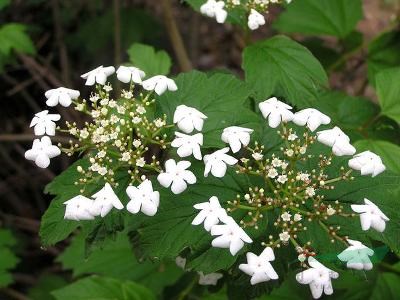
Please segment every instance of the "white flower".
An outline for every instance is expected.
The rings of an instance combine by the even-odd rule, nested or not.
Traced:
[[[306,195],[310,197],[311,197],[315,196],[316,192],[315,194],[315,189],[312,187],[307,187],[305,191]]]
[[[258,161],[262,159],[263,159],[263,154],[262,154],[258,152],[254,152],[252,155],[253,158],[257,161]]]
[[[291,133],[288,137],[288,141],[293,141],[297,139],[298,137],[295,133]]]
[[[112,188],[109,183],[106,183],[103,188],[93,195],[91,196],[94,200],[93,204],[91,208],[91,214],[95,216],[98,216],[105,217],[111,210],[114,207],[119,210],[123,209],[124,207],[118,197],[114,192]]]
[[[261,26],[265,24],[265,20],[264,16],[255,10],[253,9],[252,8],[249,16],[248,19],[248,25],[249,29],[254,30],[258,29]]]
[[[356,150],[350,143],[350,139],[339,127],[335,127],[332,129],[317,132],[317,140],[323,144],[331,147],[334,154],[338,156],[349,155],[355,155]]]
[[[185,105],[178,105],[174,113],[173,122],[177,125],[179,129],[186,133],[191,133],[195,128],[197,131],[201,131],[203,127],[204,121],[207,117],[201,112],[193,107],[189,107]]]
[[[268,281],[272,279],[275,280],[279,278],[278,274],[276,272],[273,268],[270,262],[275,260],[275,257],[272,248],[268,247],[263,250],[263,252],[258,256],[251,252],[246,253],[247,264],[240,264],[239,269],[250,276],[252,277],[250,281],[252,285],[258,284],[259,283]]]
[[[270,168],[268,171],[267,177],[268,176],[270,178],[274,178],[279,175],[278,174],[278,173],[276,169],[274,168]]]
[[[166,90],[172,91],[176,91],[178,89],[174,81],[174,80],[171,79],[163,75],[158,75],[153,77],[152,77],[142,82],[142,85],[144,89],[150,91],[154,90],[158,95],[162,95]]]
[[[369,200],[365,198],[364,201],[365,205],[351,205],[352,210],[357,213],[360,213],[361,228],[365,231],[372,227],[379,232],[384,232],[386,225],[386,221],[389,221],[389,219],[374,203]]]
[[[180,268],[184,270],[185,270],[186,260],[187,259],[180,256],[177,256],[175,260],[176,265]]]
[[[302,216],[301,215],[296,213],[294,216],[294,221],[297,222],[298,222],[302,220]]]
[[[293,120],[293,113],[290,111],[292,107],[280,101],[276,97],[272,97],[259,104],[259,108],[264,118],[268,118],[268,122],[270,127],[274,128],[278,127],[281,122],[287,122]]]
[[[95,217],[90,213],[91,207],[94,201],[90,199],[81,195],[79,195],[63,203],[66,207],[64,218],[65,219],[78,221],[83,220],[93,220]]]
[[[227,165],[233,165],[237,163],[238,161],[237,159],[225,153],[229,152],[229,147],[227,147],[222,149],[218,150],[211,154],[207,155],[204,156],[204,160],[205,166],[204,176],[207,177],[210,171],[213,176],[220,178],[222,178],[225,174],[227,170]]]
[[[160,128],[164,126],[165,125],[165,121],[163,119],[159,118],[158,117],[155,121],[154,119],[154,125],[158,128]]]
[[[212,241],[212,247],[223,248],[229,248],[232,255],[236,255],[244,245],[244,243],[252,243],[252,240],[245,232],[235,221],[232,217],[227,217],[222,221],[226,224],[220,225],[216,225],[212,226],[211,231],[211,236],[219,236]]]
[[[181,157],[187,157],[193,154],[193,155],[197,160],[201,160],[202,156],[200,146],[204,145],[203,144],[203,135],[200,133],[191,136],[179,132],[175,132],[175,139],[172,141],[171,146],[177,148],[177,154]]]
[[[227,11],[225,10],[224,9],[225,3],[222,1],[208,0],[207,2],[203,4],[200,8],[200,12],[205,15],[209,17],[214,18],[216,19],[218,23],[224,23],[226,19],[227,15]]]
[[[286,231],[285,231],[279,234],[280,241],[281,240],[283,242],[288,242],[290,239],[290,234]]]
[[[171,187],[171,191],[175,194],[179,194],[183,192],[187,187],[187,183],[192,184],[196,183],[196,178],[194,174],[190,171],[185,169],[190,168],[191,164],[189,161],[181,161],[177,163],[172,159],[168,159],[165,164],[165,172],[159,174],[157,178],[160,184],[166,188]]]
[[[369,151],[365,151],[356,155],[351,159],[350,159],[348,163],[349,167],[356,170],[361,171],[361,175],[372,175],[372,177],[374,177],[385,171],[386,168],[382,161],[380,157],[374,153]]]
[[[250,134],[254,131],[251,129],[242,127],[234,126],[230,126],[232,127],[225,128],[223,131],[221,138],[223,142],[228,143],[229,143],[231,149],[233,153],[237,153],[241,148],[241,145],[246,146],[249,144],[250,140]]]
[[[217,281],[223,277],[223,274],[217,273],[212,273],[204,275],[203,272],[198,272],[199,276],[199,279],[198,284],[201,285],[217,285]]]
[[[137,139],[134,139],[132,143],[132,145],[136,148],[140,147],[141,143],[141,141]]]
[[[281,216],[282,220],[286,222],[289,222],[291,219],[291,214],[287,212],[284,212]]]
[[[61,116],[58,114],[48,114],[48,110],[43,111],[35,114],[35,115],[31,122],[30,127],[34,127],[34,131],[35,135],[39,135],[38,136],[46,134],[52,136],[56,135],[55,134],[56,124],[53,122],[60,120]]]
[[[282,161],[280,159],[276,158],[274,158],[271,163],[273,163],[271,164],[275,167],[280,167],[282,165]]]
[[[313,298],[317,299],[321,297],[324,292],[327,296],[333,294],[333,289],[331,281],[331,278],[335,279],[339,277],[339,274],[331,270],[324,266],[320,263],[313,257],[309,257],[308,262],[311,268],[297,274],[295,279],[301,284],[309,284]]]
[[[316,130],[321,124],[326,125],[330,123],[331,121],[330,117],[313,108],[307,108],[295,113],[293,120],[294,123],[300,126],[304,126],[307,125],[307,126],[312,132]]]
[[[46,105],[50,107],[53,107],[59,104],[65,107],[67,107],[71,105],[72,101],[76,99],[80,96],[80,92],[76,90],[66,88],[62,87],[58,87],[60,88],[52,89],[46,91],[45,96],[47,98]]]
[[[298,260],[303,263],[306,259],[306,255],[304,254],[299,254],[298,256]]]
[[[130,66],[131,67],[125,66],[120,66],[117,70],[116,72],[118,80],[119,80],[124,83],[128,83],[132,81],[132,82],[140,84],[145,76],[145,72],[144,72],[138,68]]]
[[[136,160],[136,166],[140,167],[144,167],[146,163],[145,159],[142,157],[140,157],[140,158]]]
[[[85,85],[86,85],[90,86],[95,84],[96,83],[103,85],[107,82],[107,77],[111,75],[115,72],[115,68],[112,66],[106,67],[100,66],[96,68],[82,75],[81,74],[81,78],[86,79]]]
[[[294,154],[294,150],[292,149],[287,149],[285,152],[285,153],[288,157],[292,157]]]
[[[41,168],[47,168],[50,163],[50,159],[55,157],[61,154],[60,149],[56,146],[52,144],[51,140],[48,136],[44,136],[40,139],[35,139],[31,149],[25,152],[25,158],[29,160],[35,161],[36,165]]]
[[[194,205],[194,208],[200,210],[198,214],[192,222],[192,225],[198,225],[204,222],[204,228],[208,231],[210,231],[212,227],[217,224],[228,216],[224,208],[222,208],[217,197],[213,195],[209,200],[209,202],[205,202]]]
[[[288,181],[287,175],[279,175],[277,180],[279,183],[283,184]]]
[[[347,239],[350,246],[338,255],[338,258],[342,261],[347,263],[347,268],[351,269],[362,270],[371,270],[373,267],[372,263],[369,257],[374,255],[374,251],[358,241]]]
[[[141,114],[145,114],[146,112],[146,110],[143,106],[139,105],[136,110],[137,113]]]
[[[327,209],[327,215],[331,216],[335,214],[336,212],[336,210],[335,209],[330,206],[332,205],[329,205]]]
[[[158,191],[153,191],[152,184],[150,180],[146,179],[140,185],[136,187],[132,186],[128,186],[126,192],[130,200],[126,207],[129,212],[135,214],[141,211],[148,216],[153,216],[156,214],[159,204],[159,198],[160,196]]]

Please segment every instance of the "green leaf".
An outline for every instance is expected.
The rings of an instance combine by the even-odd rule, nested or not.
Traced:
[[[243,57],[243,68],[245,71],[246,80],[256,93],[257,100],[263,100],[273,95],[283,97],[290,103],[299,107],[303,107],[313,105],[317,99],[318,91],[322,88],[328,86],[328,81],[326,73],[321,65],[308,49],[294,41],[284,36],[277,36],[270,39],[256,43],[246,48]]]
[[[62,264],[64,269],[72,270],[75,278],[88,274],[95,274],[109,276],[119,279],[132,280],[144,285],[152,290],[156,293],[160,293],[164,287],[175,282],[183,271],[176,266],[175,263],[169,264],[157,262],[147,261],[139,263],[134,255],[132,247],[127,236],[126,232],[122,232],[117,235],[115,240],[108,239],[103,243],[101,247],[95,247],[87,257],[85,254],[85,234],[81,233],[74,238],[71,244],[56,260]]]
[[[4,56],[9,56],[12,50],[22,53],[31,54],[35,54],[35,48],[31,39],[26,33],[26,28],[24,25],[15,23],[9,23],[0,27],[0,54]]]
[[[0,0],[0,10],[6,7],[10,4],[10,0]]]
[[[360,0],[310,0],[297,0],[287,6],[287,10],[280,15],[274,25],[279,31],[287,33],[298,33],[312,35],[330,35],[342,38],[346,37],[355,27],[358,21],[362,19],[362,1]]]
[[[136,43],[132,45],[127,51],[129,56],[130,62],[135,66],[139,68],[145,72],[147,77],[158,75],[165,75],[169,74],[171,66],[171,60],[168,54],[164,50],[156,51],[153,47],[146,45]]]
[[[156,299],[155,295],[150,290],[143,286],[131,281],[125,281],[104,277],[92,276],[80,280],[70,285],[52,292],[52,295],[58,300],[68,300],[72,299],[77,300],[89,300],[87,299],[96,300],[114,299],[123,300],[144,300]]]
[[[382,158],[383,162],[389,170],[394,171],[392,172],[400,173],[400,159],[399,161],[400,153],[400,148],[399,146],[389,142],[380,140],[360,140],[355,143],[355,146],[359,152],[361,151],[365,151],[369,150],[377,154]]]
[[[40,277],[33,287],[29,289],[28,293],[29,299],[36,300],[54,300],[54,297],[50,294],[54,290],[59,289],[67,285],[67,283],[65,279],[59,276],[48,274],[47,276],[47,274]]]
[[[251,91],[246,84],[232,75],[219,73],[208,76],[204,73],[196,71],[188,73],[180,74],[175,81],[178,87],[178,91],[171,93],[165,93],[161,96],[157,97],[157,106],[159,106],[160,113],[166,114],[170,123],[172,123],[175,110],[177,106],[182,104],[193,107],[199,110],[208,117],[205,121],[202,133],[204,134],[204,147],[221,147],[225,145],[220,139],[223,128],[234,125],[257,129],[260,123],[260,118],[249,109],[244,106],[251,93]],[[231,113],[236,111],[241,113]]]
[[[395,67],[396,66],[400,66],[400,31],[398,30],[386,32],[380,35],[369,44],[368,51],[368,56],[367,60],[368,66],[368,73],[369,83],[373,86],[375,86],[375,76],[380,72],[386,69]]]
[[[14,282],[10,271],[19,263],[19,259],[12,251],[11,247],[15,245],[16,241],[12,234],[9,230],[0,229],[0,287],[4,287]]]
[[[388,69],[381,72],[376,76],[376,85],[378,97],[382,112],[382,114],[387,116],[395,120],[400,124],[400,67],[398,68]]]
[[[58,176],[46,187],[45,192],[56,196],[51,202],[49,207],[42,218],[40,230],[39,234],[43,245],[46,246],[52,245],[66,238],[78,227],[86,225],[97,230],[97,233],[104,233],[104,230],[113,230],[112,225],[115,225],[121,212],[115,214],[112,212],[103,219],[98,219],[95,221],[76,221],[64,219],[65,207],[64,202],[80,194],[81,186],[73,184],[82,176],[77,170],[77,166],[88,167],[88,159],[82,159],[77,161],[66,170]],[[126,201],[125,189],[127,184],[123,184],[128,181],[128,176],[126,172],[117,172],[115,180],[120,183],[119,187],[115,189],[116,194],[120,197],[121,201]],[[105,185],[102,179],[97,181],[93,181],[85,186],[85,196],[89,197],[94,193]]]

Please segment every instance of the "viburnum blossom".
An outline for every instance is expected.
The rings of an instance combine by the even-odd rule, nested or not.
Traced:
[[[95,193],[92,197],[94,199],[93,204],[90,211],[92,215],[97,216],[105,217],[113,208],[120,210],[124,208],[123,204],[121,202],[118,197],[113,190],[109,183],[106,183],[102,189]]]
[[[292,120],[294,115],[291,111],[292,107],[280,101],[276,97],[272,97],[259,104],[259,108],[264,118],[268,119],[269,126],[272,128],[278,127],[281,122],[287,122]]]
[[[61,154],[60,149],[56,146],[52,144],[51,140],[48,136],[44,136],[40,139],[35,139],[31,149],[25,152],[25,157],[26,159],[34,161],[37,166],[41,168],[47,168],[50,164],[50,159],[55,157]]]
[[[137,187],[133,186],[128,186],[126,192],[130,200],[127,205],[127,210],[132,213],[135,214],[141,211],[148,216],[154,216],[157,212],[159,204],[159,200],[160,196],[158,191],[153,191],[152,184],[150,180],[146,179]]]
[[[59,104],[64,107],[68,107],[71,105],[72,101],[76,99],[80,96],[80,92],[76,90],[66,88],[62,87],[58,87],[60,88],[52,89],[46,91],[45,96],[47,98],[46,105],[50,107],[53,107]]]
[[[365,198],[364,201],[365,205],[357,205],[355,204],[351,205],[351,209],[355,212],[360,214],[361,228],[365,231],[371,228],[375,229],[379,232],[383,232],[386,227],[386,223],[389,219],[373,202]]]
[[[331,121],[330,117],[313,108],[307,108],[295,113],[294,115],[293,122],[298,125],[303,126],[307,125],[308,128],[313,132],[321,125],[326,125],[330,123]]]
[[[314,299],[319,299],[324,292],[327,296],[333,294],[333,289],[331,279],[337,279],[339,276],[339,274],[326,267],[320,263],[313,257],[308,257],[308,263],[311,268],[297,274],[295,279],[301,284],[309,284],[311,292]]]
[[[350,144],[350,138],[338,127],[336,126],[332,129],[325,130],[323,131],[317,132],[317,138],[319,142],[328,146],[332,147],[332,151],[335,155],[340,156],[349,155],[353,155],[356,153],[356,149]]]
[[[88,198],[81,195],[78,195],[67,201],[66,201],[62,204],[66,205],[66,208],[64,218],[65,219],[78,221],[85,220],[92,220],[96,217],[95,216],[91,214],[91,209],[94,201]]]
[[[34,127],[34,131],[35,135],[40,136],[46,134],[50,136],[54,136],[55,135],[56,127],[55,121],[59,121],[61,117],[59,114],[49,114],[47,109],[43,111],[35,114],[35,115],[31,122],[30,127]]]
[[[251,9],[250,14],[248,18],[248,25],[249,29],[254,30],[258,29],[261,26],[265,24],[265,20],[264,16],[255,10],[253,9]]]
[[[192,164],[188,161],[183,161],[177,162],[172,159],[168,159],[165,164],[165,172],[160,173],[157,178],[159,182],[163,187],[167,188],[171,187],[171,191],[175,194],[179,194],[183,192],[187,188],[187,184],[192,184],[196,183],[196,177],[191,171],[187,170]]]
[[[268,247],[263,250],[263,252],[258,256],[255,254],[250,252],[246,253],[247,260],[247,264],[240,264],[239,269],[245,273],[251,276],[251,280],[250,281],[252,285],[259,283],[268,281],[272,279],[275,280],[279,278],[278,274],[276,272],[273,268],[270,262],[275,260],[275,256],[273,252],[272,248]]]
[[[207,2],[203,4],[200,8],[200,12],[205,15],[212,18],[215,18],[218,23],[224,23],[228,14],[226,10],[224,10],[225,4],[223,1],[209,0],[207,0]]]
[[[209,200],[209,202],[205,202],[196,204],[193,207],[201,211],[197,215],[192,222],[192,225],[198,225],[204,222],[204,227],[206,231],[210,231],[212,227],[217,224],[228,216],[224,208],[222,208],[217,197],[213,196]]]
[[[229,217],[223,219],[223,224],[211,226],[211,236],[218,236],[212,242],[212,247],[223,248],[229,248],[230,252],[233,256],[237,254],[243,247],[245,243],[252,243],[252,239],[248,236],[242,228],[237,224],[233,218]]]
[[[161,95],[166,91],[176,91],[178,88],[174,81],[171,79],[163,75],[158,75],[153,77],[152,77],[142,82],[142,85],[145,90],[152,91],[154,90],[157,95]]]
[[[365,151],[356,155],[351,159],[350,159],[348,163],[349,167],[355,170],[361,171],[361,175],[372,175],[372,177],[374,177],[380,174],[386,170],[386,168],[382,161],[382,160],[379,156],[374,153],[370,151]]]
[[[236,126],[232,126],[224,129],[221,138],[225,143],[229,143],[229,145],[233,153],[237,153],[241,148],[242,144],[244,146],[246,146],[249,144],[250,140],[250,135],[253,131],[252,129]]]
[[[117,70],[116,72],[118,80],[125,83],[133,82],[138,84],[142,84],[142,80],[145,76],[145,72],[144,72],[138,68],[131,66],[120,66]]]
[[[185,105],[178,105],[174,113],[173,121],[178,127],[180,129],[185,133],[191,133],[195,129],[198,131],[202,131],[204,120],[208,118],[201,112],[193,107],[189,107]]]
[[[105,85],[108,76],[112,75],[115,71],[115,68],[112,66],[106,67],[100,66],[96,68],[82,75],[81,74],[81,78],[86,79],[85,85],[86,85],[90,86],[95,84],[96,83],[101,85]]]
[[[227,170],[227,165],[233,165],[237,163],[238,161],[237,159],[227,154],[225,154],[229,152],[229,148],[227,147],[220,150],[218,150],[211,154],[207,155],[204,156],[204,160],[205,166],[204,176],[207,177],[210,171],[213,176],[218,177],[223,177],[225,174]]]
[[[194,135],[187,135],[179,132],[175,132],[175,139],[172,141],[171,146],[177,148],[177,154],[181,157],[187,157],[191,155],[193,155],[197,160],[201,160],[202,159],[201,148],[202,144],[203,146],[203,136],[200,132]]]
[[[351,245],[337,256],[341,261],[346,262],[346,266],[350,269],[363,270],[371,270],[373,267],[370,257],[374,255],[374,251],[358,241],[347,239],[347,242]]]

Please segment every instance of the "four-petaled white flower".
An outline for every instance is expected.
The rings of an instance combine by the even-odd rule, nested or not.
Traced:
[[[212,175],[216,177],[221,178],[226,174],[227,169],[227,165],[232,165],[237,164],[238,160],[232,156],[225,154],[229,152],[229,147],[227,147],[222,149],[218,150],[211,154],[207,155],[204,156],[204,160],[205,166],[204,176],[207,177],[210,171]]]
[[[283,212],[285,213],[281,214],[281,217],[283,221],[288,222],[291,220],[291,216],[293,216],[288,212]]]
[[[248,25],[249,29],[254,30],[258,29],[258,28],[266,23],[265,20],[264,16],[255,10],[253,9],[252,8],[249,16],[248,19]]]
[[[77,90],[70,89],[62,87],[58,87],[60,88],[52,89],[46,91],[45,96],[47,98],[46,105],[50,107],[53,107],[59,104],[64,107],[67,107],[71,105],[72,101],[76,99],[80,96],[80,92]]]
[[[142,82],[142,85],[145,90],[151,91],[155,90],[156,94],[161,95],[167,90],[172,91],[176,91],[178,88],[174,81],[174,80],[171,79],[163,75],[158,75],[153,77],[152,77]]]
[[[355,154],[356,150],[350,143],[350,138],[338,127],[334,127],[333,129],[325,130],[317,132],[317,140],[323,144],[332,147],[332,151],[336,156],[353,155]]]
[[[202,272],[198,272],[199,276],[199,280],[198,283],[200,285],[217,285],[218,280],[222,278],[223,276],[223,274],[219,273],[212,273],[204,275],[204,273]]]
[[[236,126],[230,126],[232,127],[225,128],[223,131],[221,138],[223,142],[228,143],[233,153],[237,153],[241,148],[242,144],[244,146],[246,146],[249,144],[250,140],[250,135],[253,131],[252,129]]]
[[[340,275],[332,270],[331,270],[320,263],[313,257],[308,257],[308,264],[312,267],[296,275],[296,280],[301,284],[309,284],[313,298],[317,299],[321,297],[324,292],[327,296],[333,294],[333,289],[331,279],[337,279]]]
[[[212,247],[223,248],[229,248],[230,252],[233,256],[237,254],[244,245],[244,243],[252,243],[252,240],[240,226],[236,222],[232,217],[228,217],[223,220],[224,224],[216,225],[212,226],[211,231],[211,236],[219,236],[212,241]]]
[[[65,212],[64,219],[79,221],[82,220],[93,220],[95,217],[90,213],[91,209],[93,202],[94,201],[90,199],[81,195],[78,195],[67,201],[63,203],[66,207]]]
[[[264,118],[268,119],[269,126],[272,128],[278,127],[281,122],[287,122],[292,120],[294,115],[291,111],[292,107],[280,101],[276,97],[272,97],[259,104],[259,108]]]
[[[120,66],[117,70],[116,72],[118,80],[119,80],[124,83],[130,83],[131,81],[135,83],[140,84],[142,83],[142,80],[145,76],[145,72],[136,67],[130,66]]]
[[[227,11],[225,10],[224,9],[225,3],[222,1],[208,0],[207,2],[203,4],[200,8],[200,12],[205,15],[212,18],[215,18],[218,23],[224,23],[226,19],[227,15]]]
[[[202,130],[204,121],[208,117],[198,110],[192,107],[189,107],[185,105],[178,105],[174,113],[173,122],[177,125],[179,129],[186,133],[191,133],[195,128],[198,132]]]
[[[329,124],[331,121],[330,117],[313,108],[307,108],[295,113],[292,121],[296,124],[300,126],[303,126],[307,125],[307,126],[313,133],[321,124],[325,125]]]
[[[361,227],[364,231],[368,230],[372,227],[379,232],[384,232],[386,225],[386,221],[389,221],[389,219],[374,203],[369,200],[365,198],[364,201],[365,205],[350,205],[353,211],[360,214]]]
[[[187,135],[179,132],[175,132],[175,139],[172,141],[171,146],[177,148],[177,154],[181,157],[187,157],[193,154],[193,155],[197,160],[201,160],[202,156],[200,146],[204,145],[203,144],[203,136],[200,132],[194,135]]]
[[[350,246],[338,255],[338,258],[342,261],[347,263],[347,268],[351,269],[362,270],[371,270],[373,267],[372,263],[369,257],[374,255],[374,251],[358,241],[347,239],[350,245]]]
[[[105,217],[111,210],[114,207],[119,210],[123,209],[124,207],[118,197],[113,190],[109,183],[106,183],[103,188],[93,195],[91,196],[94,200],[93,204],[91,208],[91,215]]]
[[[252,285],[258,284],[259,283],[268,281],[272,279],[275,280],[279,278],[278,274],[276,272],[272,266],[270,262],[275,260],[275,257],[272,248],[268,247],[263,250],[263,252],[258,256],[251,252],[246,253],[247,264],[240,264],[239,269],[250,276],[252,277],[250,281]]]
[[[129,212],[135,214],[141,211],[148,216],[153,216],[156,214],[159,204],[159,200],[160,196],[158,191],[153,191],[151,180],[145,179],[138,187],[132,186],[127,186],[126,192],[130,200],[126,207]]]
[[[52,144],[51,140],[48,136],[44,136],[40,139],[35,139],[31,149],[25,152],[25,158],[29,160],[35,161],[36,165],[41,168],[47,168],[50,164],[50,159],[55,157],[61,154],[60,149],[56,146]]]
[[[179,194],[183,192],[187,187],[187,183],[192,184],[196,183],[196,177],[191,171],[187,170],[192,164],[188,161],[181,161],[177,163],[172,159],[168,159],[165,164],[165,172],[160,173],[157,178],[159,182],[163,187],[167,188],[171,186],[171,191],[175,194]]]
[[[222,208],[217,197],[213,195],[209,200],[209,202],[205,202],[196,204],[194,206],[195,209],[201,210],[192,222],[192,225],[198,225],[204,222],[204,228],[208,231],[210,231],[212,227],[217,224],[228,216],[224,208]]]
[[[349,167],[356,170],[361,171],[361,175],[372,175],[372,177],[374,177],[386,170],[386,168],[382,161],[382,160],[379,156],[374,153],[369,151],[365,151],[356,155],[351,159],[350,159],[348,163]]]
[[[43,111],[35,114],[35,115],[30,124],[30,127],[34,127],[34,131],[35,135],[40,136],[46,134],[50,136],[54,136],[56,127],[55,121],[56,121],[60,120],[61,116],[58,114],[49,114],[47,109]]]
[[[85,85],[90,86],[95,84],[96,83],[103,85],[107,82],[107,77],[111,75],[115,72],[115,68],[112,66],[106,67],[100,66],[96,68],[82,75],[81,74],[81,78],[86,79]]]

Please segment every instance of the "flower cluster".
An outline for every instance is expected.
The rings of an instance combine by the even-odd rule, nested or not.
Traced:
[[[160,184],[166,188],[170,187],[173,193],[180,194],[187,188],[187,184],[195,184],[196,178],[188,168],[192,165],[189,161],[177,161],[170,159],[165,162],[165,171],[161,169],[160,153],[176,147],[178,156],[185,157],[192,155],[197,159],[202,160],[201,147],[203,143],[202,127],[207,117],[195,108],[181,105],[176,108],[172,124],[167,124],[167,116],[154,117],[155,103],[153,92],[160,95],[167,91],[176,91],[178,87],[172,79],[160,75],[144,80],[146,74],[141,70],[132,66],[121,66],[116,70],[117,79],[130,86],[112,97],[113,86],[107,82],[109,76],[115,73],[115,67],[99,67],[81,76],[86,81],[86,85],[96,87],[87,99],[80,99],[80,92],[62,87],[45,92],[49,108],[60,104],[66,108],[72,104],[76,110],[86,115],[88,120],[81,127],[76,123],[67,122],[64,129],[54,123],[60,120],[60,114],[51,114],[46,110],[36,114],[31,122],[35,135],[43,137],[34,141],[32,148],[25,153],[26,158],[34,161],[41,168],[49,167],[50,159],[64,152],[69,156],[85,154],[86,162],[76,167],[81,176],[75,183],[80,189],[80,195],[66,201],[65,219],[76,220],[91,220],[98,216],[104,217],[114,208],[120,210],[124,208],[113,188],[119,187],[119,183],[116,179],[117,174],[125,173],[129,179],[129,185],[126,190],[129,200],[125,208],[134,215],[140,211],[145,215],[154,216],[158,210],[160,198],[159,192],[153,190],[153,185],[149,178],[155,174]],[[57,131],[71,137],[67,145],[53,145],[49,136],[54,136]],[[92,195],[87,195],[90,184],[104,181],[104,187]],[[174,126],[183,132],[175,131],[175,139],[171,140],[167,133]],[[194,130],[199,132],[191,135]]]
[[[294,113],[292,107],[273,97],[259,104],[259,109],[271,128],[279,128],[278,133],[282,140],[282,146],[276,151],[266,151],[265,146],[255,142],[253,149],[249,146],[252,129],[238,127],[229,127],[223,131],[221,139],[230,146],[204,156],[205,168],[204,177],[210,173],[216,177],[223,177],[229,166],[234,166],[237,174],[260,177],[264,183],[260,186],[250,186],[247,193],[227,202],[228,207],[224,209],[215,194],[206,202],[197,204],[193,207],[199,211],[191,224],[196,225],[203,224],[205,230],[215,237],[212,241],[212,247],[229,248],[232,255],[236,255],[245,245],[254,242],[245,230],[250,227],[256,230],[262,230],[266,240],[261,243],[265,248],[261,254],[247,253],[247,263],[239,265],[239,269],[251,277],[251,285],[279,278],[271,263],[275,260],[274,249],[292,245],[298,256],[299,264],[306,269],[295,277],[300,284],[309,284],[314,298],[319,298],[324,293],[329,295],[333,293],[331,280],[340,276],[314,259],[318,252],[310,241],[302,245],[299,235],[307,230],[307,226],[311,221],[322,229],[333,243],[338,242],[348,247],[337,258],[346,263],[348,268],[360,270],[369,270],[373,267],[369,258],[374,252],[360,242],[339,235],[340,226],[328,225],[334,223],[333,217],[352,218],[360,214],[361,226],[362,230],[374,229],[382,233],[389,218],[370,200],[364,199],[364,204],[345,207],[338,201],[326,201],[325,191],[333,190],[338,182],[355,180],[351,175],[354,170],[373,177],[383,172],[385,168],[380,157],[369,151],[356,154],[356,149],[351,145],[349,137],[338,127],[315,132],[322,125],[327,125],[331,122],[330,118],[316,109],[310,108]],[[348,166],[341,166],[336,177],[332,177],[330,167],[337,156],[353,156],[348,162]],[[330,147],[331,154],[315,154],[311,147],[317,142]],[[242,217],[238,223],[230,214],[235,211],[242,211]],[[261,221],[267,217],[274,228],[266,227]],[[228,154],[229,150],[242,156],[237,158]],[[290,121],[298,126],[289,126]]]
[[[268,13],[269,6],[272,4],[281,4],[285,2],[290,4],[291,0],[224,0],[226,1],[218,0],[207,0],[200,8],[200,12],[208,17],[215,18],[218,23],[224,23],[228,15],[228,11],[236,9],[242,9],[247,12],[247,25],[250,30],[255,30],[262,26],[266,23],[263,13]]]

